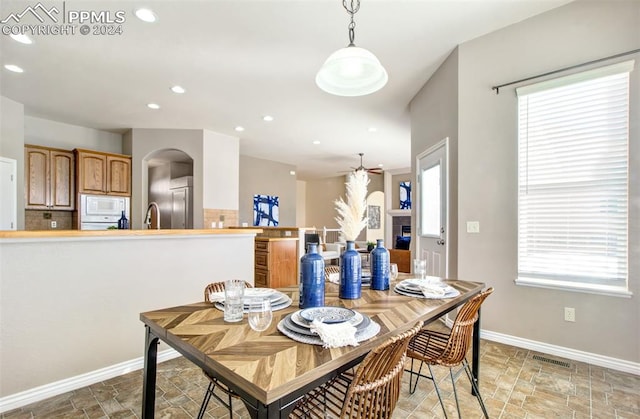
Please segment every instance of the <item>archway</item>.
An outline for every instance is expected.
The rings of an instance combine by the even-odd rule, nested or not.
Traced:
[[[193,228],[193,160],[187,153],[177,149],[162,149],[150,153],[144,160],[147,167],[147,212],[143,222],[143,228],[179,229],[188,228]]]

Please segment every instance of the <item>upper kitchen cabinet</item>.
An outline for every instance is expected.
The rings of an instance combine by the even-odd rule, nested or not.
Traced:
[[[70,151],[32,145],[25,145],[25,209],[75,210],[74,154]]]
[[[127,196],[131,196],[131,157],[129,156],[79,149],[75,149],[76,156],[78,193],[95,194],[105,194]]]

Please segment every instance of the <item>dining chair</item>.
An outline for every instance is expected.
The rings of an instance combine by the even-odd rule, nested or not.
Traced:
[[[379,419],[390,418],[395,407],[400,393],[401,379],[403,373],[407,347],[410,339],[417,334],[422,326],[422,322],[418,322],[413,328],[401,334],[391,337],[370,352],[359,365],[355,371],[351,369],[339,375],[308,393],[299,400],[288,418],[325,418],[330,417],[356,419],[374,418]]]
[[[229,418],[233,419],[232,401],[232,397],[238,397],[238,395],[222,383],[219,382],[216,378],[212,377],[203,370],[203,374],[209,379],[209,384],[207,389],[197,417],[199,419],[203,418],[210,400],[212,396],[220,403],[229,410]],[[215,292],[224,292],[225,288],[225,282],[215,282],[207,285],[204,290],[204,302],[210,302],[210,293]],[[228,398],[226,402],[220,396],[214,393],[216,386],[226,394]],[[246,281],[245,282],[245,287],[249,288],[253,288],[252,284]]]
[[[425,329],[421,330],[410,340],[407,351],[407,355],[411,360],[409,383],[410,395],[415,392],[419,378],[424,377],[432,380],[445,417],[448,417],[437,382],[430,365],[438,365],[448,367],[452,383],[458,414],[460,418],[460,409],[455,382],[460,373],[464,370],[472,385],[473,391],[477,398],[485,418],[489,417],[466,357],[471,341],[474,323],[478,320],[478,312],[483,301],[493,292],[493,288],[489,288],[473,297],[461,306],[450,331],[446,333]],[[427,363],[430,375],[422,375],[422,366]],[[414,371],[414,361],[420,361],[420,366],[417,372]],[[461,369],[454,374],[452,368],[462,365]]]

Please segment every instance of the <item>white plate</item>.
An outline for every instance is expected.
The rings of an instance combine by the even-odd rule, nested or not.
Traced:
[[[245,298],[262,297],[266,297],[270,296],[276,292],[276,290],[269,288],[245,288],[244,295]]]
[[[272,311],[275,311],[283,309],[289,307],[292,303],[292,299],[284,294],[281,294],[285,297],[283,301],[278,300],[278,301],[277,305],[272,303]],[[214,307],[220,310],[224,311],[224,302],[215,302]],[[243,309],[244,314],[245,313],[249,313],[249,309],[248,305],[245,305]]]
[[[446,299],[455,297],[461,294],[460,292],[454,288],[452,288],[452,291],[447,292],[443,295],[434,295],[426,296],[422,293],[412,291],[408,291],[397,286],[394,287],[394,291],[399,294],[411,297],[430,299]]]
[[[421,278],[412,278],[406,279],[400,282],[402,284],[415,287],[418,287],[422,285],[438,285],[447,286],[442,280],[442,278],[433,276],[427,276],[423,279]]]
[[[296,341],[309,344],[319,345],[323,345],[322,340],[318,337],[310,336],[292,331],[285,326],[285,319],[282,319],[277,326],[278,330],[286,336]],[[361,342],[372,338],[378,334],[380,330],[380,325],[374,321],[371,321],[369,325],[355,334],[356,341]]]
[[[250,303],[252,298],[269,298],[272,306],[276,305],[281,304],[289,298],[287,295],[280,292],[276,291],[267,296],[260,296],[258,297],[254,296],[248,297],[245,295],[243,302],[244,306],[248,306]]]

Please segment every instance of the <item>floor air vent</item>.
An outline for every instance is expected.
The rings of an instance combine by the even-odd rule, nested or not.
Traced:
[[[566,362],[543,357],[534,354],[532,358],[539,361],[548,363],[560,366],[567,368],[570,368],[570,364]]]

